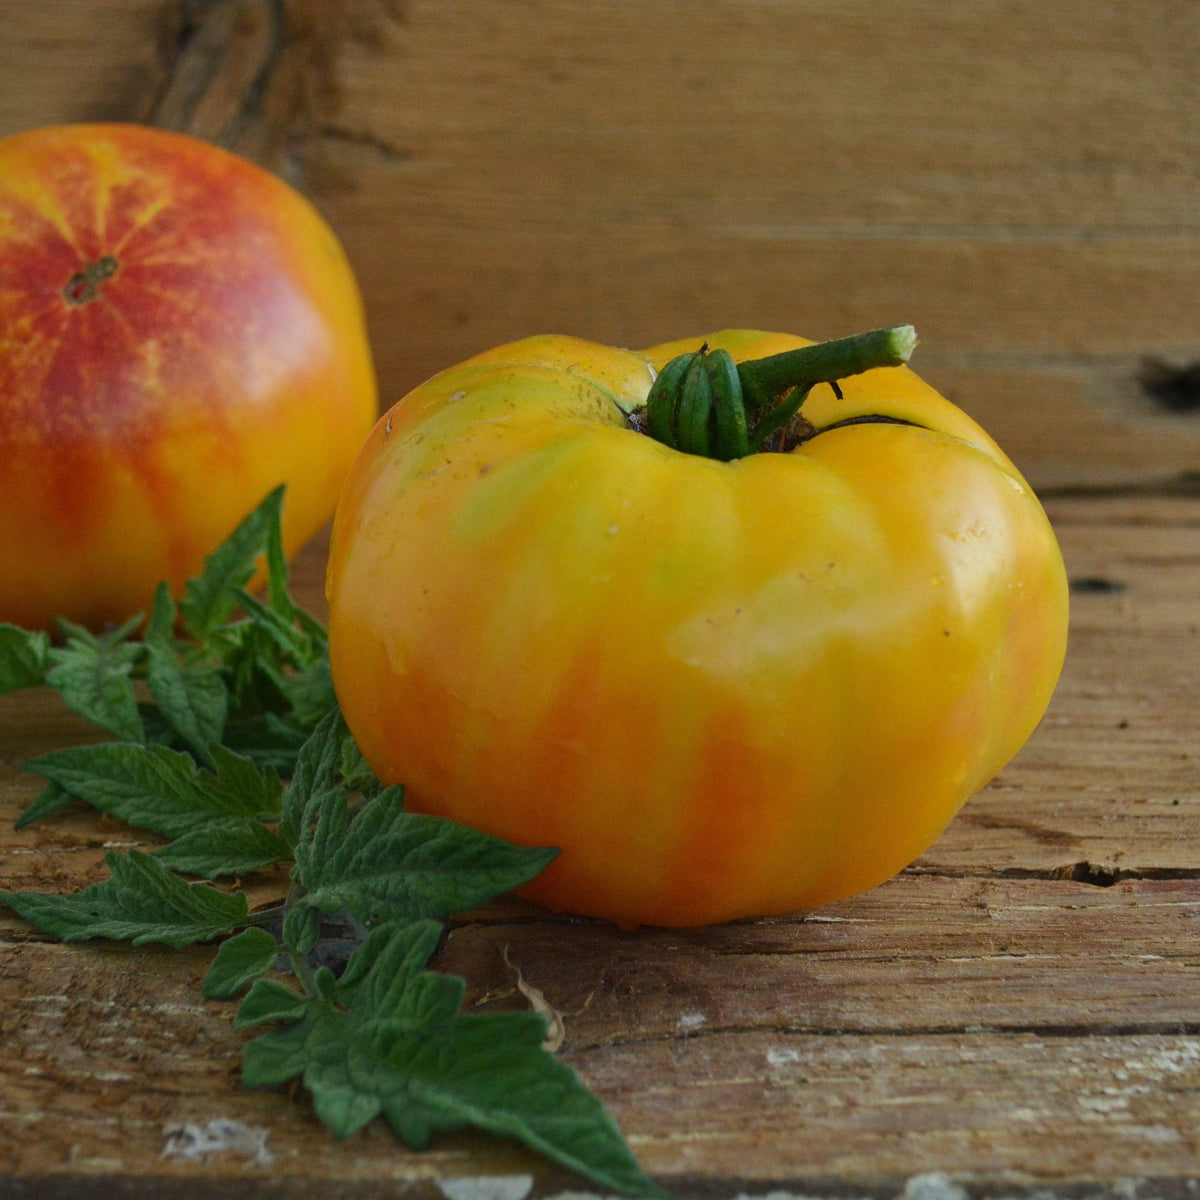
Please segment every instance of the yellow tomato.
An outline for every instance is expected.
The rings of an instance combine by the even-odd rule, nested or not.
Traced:
[[[557,909],[633,924],[691,925],[789,911],[842,898],[881,883],[925,851],[957,811],[1024,744],[1046,708],[1065,656],[1067,593],[1061,556],[1041,504],[984,430],[905,367],[877,368],[812,390],[802,411],[811,429],[788,453],[753,453],[727,462],[678,451],[644,434],[634,415],[666,361],[705,342],[743,362],[810,344],[786,335],[728,331],[635,353],[564,337],[536,337],[495,349],[441,373],[403,398],[375,427],[352,470],[336,516],[328,582],[331,658],[336,690],[351,731],[382,780],[406,784],[410,809],[448,816],[522,844],[560,847],[561,856],[523,892]]]
[[[282,527],[286,549],[293,552],[331,516],[348,467],[377,414],[375,384],[358,289],[337,239],[308,202],[286,184],[242,159],[189,137],[131,125],[79,125],[36,130],[0,140],[0,475],[0,620],[46,628],[60,615],[95,628],[149,609],[159,580],[181,586],[249,510],[280,482],[289,485]]]

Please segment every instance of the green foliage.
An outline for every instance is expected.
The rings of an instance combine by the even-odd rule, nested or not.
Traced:
[[[206,998],[226,1000],[233,999],[272,968],[279,954],[279,948],[274,938],[264,930],[250,926],[222,943],[202,985],[202,993]]]
[[[75,799],[68,791],[53,783],[48,783],[36,799],[18,818],[14,826],[18,830],[42,820],[71,805]]]
[[[347,1138],[378,1115],[413,1149],[424,1149],[435,1134],[472,1126],[518,1139],[571,1168],[601,1187],[632,1195],[661,1195],[635,1163],[611,1119],[574,1072],[541,1048],[548,1022],[539,1014],[518,1012],[462,1016],[463,981],[424,970],[441,934],[436,921],[379,925],[355,953],[339,980],[329,979],[301,1003],[298,994],[263,981],[256,985],[239,1010],[240,1028],[278,1021],[283,1026],[253,1039],[245,1048],[243,1080],[250,1087],[276,1086],[299,1076],[312,1095],[317,1114],[337,1138]]]
[[[320,719],[336,704],[329,668],[325,630],[290,597],[280,535],[283,489],[277,489],[242,521],[222,546],[207,558],[202,575],[188,582],[177,608],[165,584],[159,586],[148,621],[139,614],[119,628],[98,635],[68,622],[61,622],[62,645],[52,646],[46,635],[0,624],[0,693],[43,683],[57,689],[70,709],[123,742],[177,748],[203,764],[213,766],[218,743],[259,765],[290,773],[300,747]],[[61,808],[63,797],[55,791],[39,799],[21,821],[26,825]],[[265,602],[243,590],[264,561],[270,568]]]
[[[125,854],[111,853],[105,857],[111,878],[74,895],[62,896],[25,892],[0,891],[0,900],[41,931],[60,940],[70,942],[101,938],[132,941],[134,945],[156,942],[177,948],[218,937],[242,925],[250,915],[244,893],[229,895],[207,885],[187,883],[149,855],[132,850]]]
[[[207,879],[213,879],[225,876],[240,876],[252,871],[286,861],[290,858],[290,849],[275,832],[256,818],[233,818],[214,818],[202,828],[189,831],[155,852],[155,858],[173,870]]]
[[[174,838],[205,827],[215,818],[240,816],[276,820],[279,814],[282,786],[275,772],[260,773],[253,763],[217,744],[212,747],[216,770],[198,769],[191,756],[160,745],[146,746],[118,742],[63,748],[26,763],[25,768],[53,782],[80,799],[131,824]]]
[[[313,834],[296,848],[297,871],[308,901],[327,913],[348,909],[358,921],[369,925],[389,915],[407,918],[438,917],[472,908],[535,877],[557,854],[552,850],[519,847],[456,823],[403,811],[401,788],[390,788],[365,803],[351,821],[345,797],[330,796],[321,804]]]
[[[58,690],[67,706],[79,715],[122,739],[143,744],[146,738],[139,716],[132,675],[145,656],[143,644],[128,640],[141,623],[140,615],[118,629],[97,637],[87,630],[64,620],[59,622],[66,644],[48,651],[45,681]]]
[[[283,487],[272,492],[258,507],[243,520],[225,542],[207,558],[201,575],[187,583],[179,608],[186,632],[201,642],[219,626],[226,622],[237,606],[237,592],[248,584],[254,575],[260,556],[266,552],[273,529],[278,529],[283,503]]]
[[[172,637],[177,611],[164,583],[157,591],[154,611],[145,636],[148,686],[162,718],[193,752],[203,759],[209,758],[209,746],[221,740],[229,707],[229,696],[219,668],[216,664],[190,654]]]
[[[230,1000],[245,993],[234,1022],[238,1029],[276,1026],[246,1042],[243,1077],[248,1086],[269,1086],[301,1077],[316,1111],[334,1135],[344,1139],[378,1116],[411,1148],[424,1148],[435,1134],[470,1127],[519,1140],[608,1190],[646,1196],[661,1194],[637,1165],[607,1113],[572,1071],[542,1048],[546,1019],[533,1013],[463,1015],[464,981],[425,969],[441,935],[440,917],[475,906],[534,877],[557,852],[519,847],[451,822],[404,812],[402,788],[381,786],[351,738],[336,706],[324,629],[290,597],[280,534],[281,490],[271,494],[209,559],[176,606],[164,584],[151,612],[101,636],[65,622],[57,647],[44,635],[0,624],[0,692],[44,684],[57,689],[68,706],[117,740],[57,750],[25,764],[48,783],[17,824],[31,825],[77,800],[168,840],[155,853],[108,854],[109,879],[71,896],[0,890],[0,900],[44,933],[66,942],[102,938],[179,947],[222,939],[201,989],[209,999]],[[290,892],[281,908],[251,914],[244,894],[185,879],[238,875],[290,863]],[[323,966],[322,919],[347,914],[364,934],[340,976]],[[264,562],[269,573],[263,599],[243,590]]]
[[[0,694],[36,685],[43,681],[47,667],[50,641],[44,632],[31,632],[10,624],[0,624]]]
[[[521,848],[459,824],[403,811],[403,788],[388,788],[363,801],[351,818],[348,793],[340,783],[347,732],[336,709],[318,728],[303,753],[285,803],[281,829],[294,840],[296,877],[303,889],[303,903],[330,914],[345,909],[366,926],[385,920],[439,917],[474,907],[533,878],[557,855],[553,850]]]

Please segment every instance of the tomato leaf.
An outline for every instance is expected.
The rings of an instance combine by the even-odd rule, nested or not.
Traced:
[[[321,720],[298,756],[295,773],[283,797],[279,833],[295,849],[295,877],[303,889],[292,915],[295,922],[306,905],[330,914],[346,908],[364,926],[387,920],[435,917],[474,907],[533,878],[557,855],[553,850],[519,847],[445,819],[405,813],[402,787],[368,791],[352,820],[346,790],[346,767],[359,772],[361,756],[348,748],[348,732],[336,708]],[[311,921],[304,926],[306,943],[313,937]]]
[[[268,603],[270,608],[288,622],[296,624],[308,639],[312,654],[323,655],[327,652],[328,639],[327,633],[323,625],[295,602],[288,589],[289,569],[283,545],[281,523],[277,518],[268,528],[267,539]]]
[[[200,641],[230,616],[238,604],[237,590],[245,587],[254,575],[259,558],[266,552],[271,529],[278,526],[282,509],[284,490],[282,486],[270,493],[235,529],[216,551],[207,556],[201,576],[188,581],[178,607],[186,631]]]
[[[292,718],[295,722],[310,729],[316,725],[322,716],[337,704],[328,657],[323,655],[312,661],[308,667],[283,681],[281,690],[291,706]]]
[[[231,1000],[272,969],[280,952],[276,942],[264,929],[249,927],[222,943],[202,983],[202,994],[208,999]]]
[[[628,1195],[661,1196],[661,1191],[642,1173],[610,1116],[570,1068],[540,1048],[546,1032],[546,1018],[534,1013],[513,1012],[460,1017],[436,1035],[407,1034],[388,1048],[387,1065],[402,1076],[407,1086],[383,1097],[383,1114],[392,1130],[414,1149],[425,1148],[432,1134],[469,1126],[516,1139],[596,1183]]]
[[[207,653],[219,664],[229,693],[231,712],[250,713],[265,710],[282,712],[286,704],[278,686],[282,676],[282,664],[277,663],[278,653],[274,644],[254,620],[243,619],[219,626],[208,634],[203,644]]]
[[[70,806],[77,799],[57,784],[49,783],[39,795],[20,815],[14,824],[15,829],[20,830],[57,812]]]
[[[147,681],[160,713],[170,726],[200,758],[208,760],[208,747],[221,739],[226,718],[228,693],[219,671],[206,665],[185,663],[172,648],[151,642],[148,646]]]
[[[294,610],[284,614],[241,589],[236,589],[235,594],[239,603],[260,631],[270,639],[283,657],[302,665],[307,665],[312,662],[317,651],[306,634],[296,625]]]
[[[273,820],[279,813],[282,784],[273,769],[260,773],[251,761],[216,743],[210,748],[216,771],[198,769],[190,755],[161,746],[144,746],[111,742],[52,751],[23,765],[25,769],[41,775],[74,796],[133,825],[175,838],[204,828],[216,817],[240,817]]]
[[[165,582],[156,593],[154,610],[144,639],[147,650],[147,681],[160,716],[202,760],[209,761],[209,745],[222,738],[227,711],[228,692],[218,667],[200,660],[188,660],[180,651],[173,637],[175,609]]]
[[[243,925],[249,913],[246,897],[241,891],[230,896],[204,884],[189,885],[149,855],[131,849],[127,854],[111,853],[105,857],[112,878],[72,895],[60,896],[0,890],[0,900],[44,933],[65,942],[101,938],[132,941],[134,945],[156,942],[176,948],[212,939]]]
[[[300,1075],[312,1095],[315,1112],[337,1138],[345,1138],[380,1114],[413,1150],[426,1147],[433,1134],[471,1127],[518,1140],[601,1186],[629,1195],[662,1196],[661,1192],[641,1171],[607,1112],[570,1068],[542,1049],[546,1019],[532,1012],[461,1016],[462,982],[421,969],[437,944],[439,929],[433,921],[379,926],[356,952],[328,999],[309,997],[301,1009],[290,989],[259,983],[243,1003],[238,1022],[241,1027],[275,1020],[291,1022],[246,1043],[242,1080],[250,1087],[276,1086]]]
[[[305,957],[317,947],[321,933],[320,911],[310,905],[293,903],[287,908],[282,927],[284,942],[290,950]]]
[[[227,720],[222,743],[235,752],[251,760],[261,770],[272,768],[284,775],[291,775],[295,768],[296,759],[307,738],[306,731],[272,711],[247,717],[238,717]]]
[[[341,766],[343,759],[343,742],[349,735],[339,710],[333,709],[322,718],[299,751],[291,781],[282,798],[279,832],[291,846],[296,847],[303,837],[309,837],[321,804],[328,795],[339,792],[342,784]]]
[[[252,617],[220,627],[209,634],[203,648],[218,663],[229,697],[230,719],[248,718],[270,712],[301,728],[301,740],[334,702],[331,681],[325,682],[328,672],[326,647],[313,645],[297,632],[294,643],[278,626],[279,618],[264,606],[251,604]]]
[[[383,790],[383,786],[352,737],[348,736],[342,741],[341,776],[347,792],[358,793],[364,798],[369,798]]]
[[[277,980],[261,979],[255,982],[247,996],[240,1006],[234,1021],[234,1028],[238,1030],[266,1023],[302,1020],[308,1009],[306,998]],[[285,1080],[291,1078],[297,1071],[281,1076]]]
[[[142,621],[139,615],[122,627],[98,637],[80,626],[65,621],[59,622],[66,637],[65,646],[48,649],[45,681],[58,690],[67,706],[79,715],[126,741],[143,744],[146,738],[138,713],[137,701],[132,682],[132,672],[145,655],[144,645],[127,640]]]
[[[281,518],[283,505],[281,500],[276,519],[269,523],[266,534],[267,592],[269,604],[272,610],[290,622],[294,622],[302,612],[291,597],[288,587],[290,571],[283,543]]]
[[[389,788],[365,802],[351,821],[345,793],[327,793],[320,804],[314,829],[295,847],[296,874],[306,893],[303,901],[329,914],[347,908],[358,921],[368,926],[381,921],[441,916],[475,907],[533,878],[557,855],[555,850],[519,847],[449,820],[404,812],[401,788]]]
[[[0,694],[42,684],[47,667],[51,639],[43,632],[31,632],[7,623],[0,623]]]
[[[291,859],[291,848],[276,834],[254,818],[226,817],[208,821],[201,827],[187,832],[155,852],[155,857],[173,870],[207,879],[242,874]]]

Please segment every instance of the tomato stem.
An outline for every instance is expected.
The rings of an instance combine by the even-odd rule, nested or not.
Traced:
[[[916,334],[912,325],[901,325],[823,342],[739,364],[738,371],[748,405],[758,407],[768,404],[786,390],[797,387],[810,387],[820,382],[831,382],[878,367],[900,366],[907,363],[916,345]]]
[[[903,325],[824,342],[736,365],[725,350],[709,351],[707,345],[670,361],[661,371],[647,398],[647,429],[651,436],[681,451],[726,461],[760,451],[771,436],[794,419],[813,385],[824,382],[836,385],[837,380],[875,368],[906,364],[917,342],[912,325]]]
[[[95,299],[103,282],[116,273],[120,265],[117,259],[111,256],[105,256],[97,260],[86,264],[82,270],[73,274],[63,289],[63,295],[69,305],[78,306]]]

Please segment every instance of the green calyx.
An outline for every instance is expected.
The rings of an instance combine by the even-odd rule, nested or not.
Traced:
[[[764,450],[770,438],[793,422],[813,385],[824,382],[837,386],[837,380],[878,367],[898,366],[908,362],[917,341],[912,325],[901,325],[816,344],[764,358],[735,364],[728,352],[702,345],[698,351],[681,355],[666,364],[654,382],[646,401],[646,432],[655,439],[683,452],[728,461]]]

